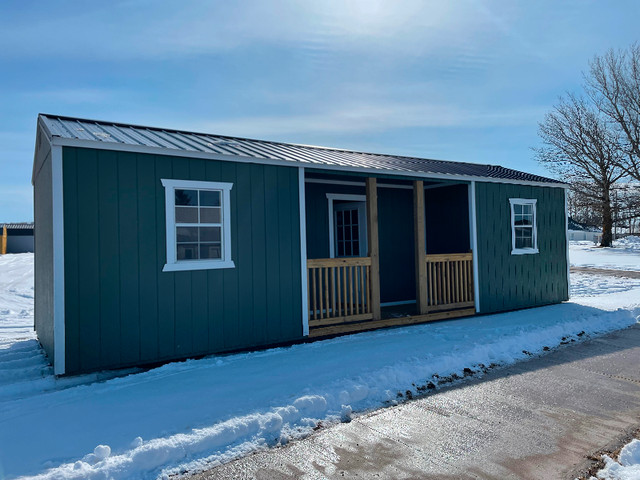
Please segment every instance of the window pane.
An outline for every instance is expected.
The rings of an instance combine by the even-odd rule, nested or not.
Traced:
[[[523,204],[525,205],[521,205],[522,209],[522,213],[526,215],[532,215],[533,213],[533,205],[529,204]]]
[[[198,242],[198,227],[176,227],[176,238],[178,243],[191,242]]]
[[[198,190],[175,189],[175,205],[182,205],[197,206],[197,198]]]
[[[356,225],[352,230],[352,236],[353,240],[358,240],[359,238],[359,229]]]
[[[516,237],[515,242],[515,248],[533,248],[533,229],[529,227],[516,227],[515,230]]]
[[[352,252],[354,256],[359,256],[360,254],[359,242],[356,240],[352,242],[352,246],[353,250]]]
[[[204,208],[200,208],[200,223],[221,223],[221,207],[206,207]]]
[[[344,256],[344,242],[342,241],[338,241],[338,249],[337,256]]]
[[[222,259],[221,250],[221,243],[208,243],[206,244],[200,244],[200,259]]]
[[[533,216],[531,215],[517,214],[514,217],[514,224],[517,226],[532,226],[533,224]]]
[[[198,243],[192,244],[177,244],[177,260],[192,260],[198,258]]]
[[[200,235],[200,242],[221,242],[221,227],[199,227]]]
[[[344,227],[340,226],[340,223],[337,230],[338,237],[338,241],[343,241],[344,237]]]
[[[350,241],[351,239],[351,228],[352,227],[348,226],[346,227],[345,228],[345,240]]]
[[[197,208],[189,207],[176,207],[175,212],[175,219],[176,223],[198,223],[198,212]]]
[[[351,256],[352,254],[351,242],[346,242],[345,245],[345,256]]]
[[[520,204],[515,204],[513,205],[514,211],[515,215],[523,213],[522,212],[522,205]]]
[[[200,206],[221,206],[221,192],[216,190],[217,191],[200,190]]]
[[[351,221],[352,225],[358,225],[359,221],[359,219],[358,210],[352,210],[351,213]]]
[[[336,220],[338,227],[342,226],[344,222],[343,217],[343,213],[342,211],[338,211],[336,216],[337,220]]]

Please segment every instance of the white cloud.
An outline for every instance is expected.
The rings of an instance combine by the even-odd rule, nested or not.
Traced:
[[[386,102],[379,104],[343,104],[337,108],[305,114],[270,116],[252,116],[214,121],[193,122],[189,127],[195,130],[221,134],[261,137],[265,138],[289,134],[312,133],[358,134],[379,132],[407,128],[442,128],[516,126],[535,123],[544,113],[544,108],[528,107],[518,110],[487,108],[465,108],[443,104]]]

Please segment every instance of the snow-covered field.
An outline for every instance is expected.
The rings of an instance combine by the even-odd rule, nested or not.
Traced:
[[[211,466],[254,451],[308,435],[319,425],[348,420],[353,413],[402,401],[397,393],[409,390],[414,394],[464,375],[465,367],[480,372],[488,366],[512,363],[568,342],[579,341],[636,323],[640,315],[640,281],[580,274],[572,277],[572,302],[510,313],[363,333],[310,344],[168,364],[152,370],[114,377],[114,372],[56,380],[35,340],[33,329],[32,254],[0,256],[0,478],[31,476],[38,478],[162,478],[181,471]]]
[[[597,473],[597,478],[607,480],[640,480],[640,440],[635,439],[623,447],[616,461],[605,455],[604,457],[605,467]]]
[[[570,242],[570,262],[572,266],[591,267],[595,267],[607,269],[616,269],[623,270],[640,271],[640,237],[636,236],[630,236],[619,240],[614,241],[614,248],[599,248],[593,242],[585,241]]]

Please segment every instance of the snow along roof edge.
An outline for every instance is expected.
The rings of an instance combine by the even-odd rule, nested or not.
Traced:
[[[45,114],[40,114],[39,119],[48,134],[52,137],[81,142],[97,142],[103,149],[109,144],[120,147],[162,149],[169,152],[180,151],[214,156],[218,155],[230,160],[234,157],[268,161],[278,161],[313,168],[332,168],[336,170],[369,171],[398,175],[433,175],[510,181],[516,183],[539,183],[551,186],[565,186],[564,182],[496,165],[490,165],[353,151],[327,147],[303,145],[160,128]]]

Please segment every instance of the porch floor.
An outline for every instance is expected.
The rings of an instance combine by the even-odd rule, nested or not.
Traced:
[[[414,316],[418,314],[417,309],[417,305],[414,301],[414,303],[398,305],[388,306],[381,306],[381,313],[382,319],[386,319],[399,318],[405,317]]]
[[[440,320],[444,320],[475,315],[475,308],[466,308],[436,312],[419,315],[416,313],[416,304],[382,307],[382,319],[378,320],[370,320],[325,326],[311,327],[309,333],[309,338],[334,336],[388,327],[403,326]]]

